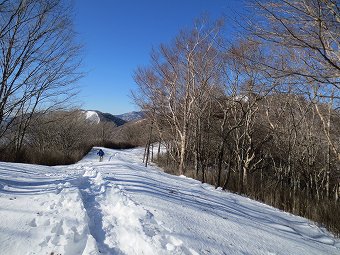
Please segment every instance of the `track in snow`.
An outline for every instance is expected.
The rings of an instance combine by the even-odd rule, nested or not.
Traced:
[[[89,231],[96,241],[97,248],[100,254],[169,254],[192,254],[192,252],[185,253],[181,247],[182,241],[172,236],[170,231],[165,229],[157,223],[152,213],[145,209],[140,205],[136,203],[124,192],[123,187],[116,185],[112,179],[103,179],[102,174],[94,168],[92,162],[88,163],[78,164],[77,169],[81,169],[85,172],[75,181],[80,190],[82,201],[88,217],[88,221]],[[118,152],[113,155],[117,156]]]
[[[83,203],[87,213],[88,219],[89,231],[96,241],[99,253],[104,254],[122,254],[122,252],[117,248],[115,246],[111,247],[105,243],[106,235],[107,235],[103,227],[103,215],[100,208],[100,205],[97,198],[103,194],[106,190],[105,184],[101,178],[101,175],[96,172],[92,167],[88,167],[82,178],[80,176],[80,183],[79,187]]]
[[[121,151],[105,149],[104,162],[98,162],[95,148],[80,162],[71,166],[48,167],[22,164],[0,163],[0,254],[76,254],[91,255],[112,254],[116,255],[131,254],[279,254],[340,254],[340,241],[327,232],[306,219],[288,214],[271,207],[234,194],[216,190],[211,186],[188,178],[167,175],[155,167],[144,168],[141,163],[142,149]]]

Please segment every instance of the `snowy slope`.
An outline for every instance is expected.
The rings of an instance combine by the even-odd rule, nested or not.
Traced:
[[[155,167],[143,168],[141,161],[142,149],[137,149],[121,151],[105,149],[104,162],[98,162],[95,148],[79,163],[68,166],[50,167],[20,164],[0,163],[0,254],[87,254],[309,254],[340,254],[340,241],[323,229],[303,218],[290,215],[268,206],[237,195],[217,190],[210,186],[189,178],[167,175]]]
[[[91,123],[95,124],[99,124],[101,122],[109,122],[113,123],[117,126],[121,126],[128,122],[116,116],[109,113],[105,113],[95,110],[82,110],[82,112],[84,115],[85,119]]]
[[[100,118],[97,112],[93,111],[84,111],[85,115],[86,115],[85,118],[91,122],[97,124],[100,122]]]

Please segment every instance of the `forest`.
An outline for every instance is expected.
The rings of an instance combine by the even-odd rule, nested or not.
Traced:
[[[150,54],[150,64],[136,69],[134,77],[139,89],[133,93],[136,103],[148,113],[149,135],[144,159],[147,165],[150,158],[174,174],[189,176],[214,185],[264,202],[284,210],[317,221],[339,235],[340,231],[339,213],[340,179],[340,78],[340,10],[337,1],[289,1],[254,1],[252,17],[243,17],[247,22],[239,22],[239,31],[232,40],[225,35],[225,27],[229,25],[223,20],[211,21],[205,17],[199,18],[191,29],[181,31],[174,40],[155,49]],[[157,141],[168,149],[165,154],[149,155]]]

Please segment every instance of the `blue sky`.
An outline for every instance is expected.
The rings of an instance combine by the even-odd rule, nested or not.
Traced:
[[[132,78],[134,70],[139,66],[146,66],[149,62],[149,55],[152,47],[157,47],[162,43],[168,43],[176,36],[181,29],[190,28],[196,18],[205,13],[213,19],[226,15],[228,17],[234,17],[235,13],[242,12],[243,5],[241,0],[96,0],[74,0],[75,28],[78,34],[78,39],[84,46],[84,63],[82,68],[86,71],[86,75],[79,83],[81,91],[79,97],[83,109],[90,109],[117,114],[138,110],[130,96],[130,91],[136,89],[136,85]]]

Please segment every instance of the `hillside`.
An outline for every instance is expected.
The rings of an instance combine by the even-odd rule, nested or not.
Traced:
[[[301,254],[316,255],[325,254],[330,255],[340,254],[340,240],[335,238],[329,233],[306,219],[294,216],[271,207],[235,194],[216,190],[211,186],[189,178],[165,174],[158,168],[153,166],[146,168],[141,163],[143,148],[122,151],[105,149],[104,162],[98,162],[95,148],[82,160],[75,165],[52,167],[0,162],[0,218],[0,246],[1,254],[84,254],[235,254]]]
[[[126,122],[126,121],[116,116],[109,113],[104,113],[100,111],[96,110],[82,110],[82,112],[84,115],[85,119],[92,123],[97,124],[101,122],[111,122],[118,126],[124,125]]]
[[[117,126],[121,126],[129,122],[137,121],[144,118],[145,114],[142,112],[130,112],[118,115],[114,115],[109,113],[104,113],[100,111],[96,110],[81,110],[84,114],[85,119],[86,119],[91,122],[97,124],[101,122],[112,122]]]
[[[115,115],[115,116],[127,122],[135,121],[145,118],[145,113],[141,111],[132,111],[134,112],[123,113],[125,114]]]

